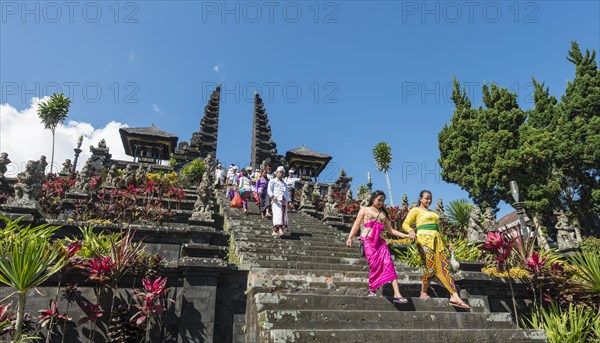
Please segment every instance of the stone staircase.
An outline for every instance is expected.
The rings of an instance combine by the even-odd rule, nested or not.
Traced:
[[[281,238],[271,237],[271,220],[261,218],[255,205],[249,204],[250,215],[243,215],[241,211],[224,206],[225,225],[231,236],[233,245],[229,252],[234,253],[240,268],[249,269],[245,330],[245,342],[545,342],[544,331],[516,329],[510,312],[491,312],[486,297],[463,294],[474,309],[467,311],[449,306],[447,291],[434,283],[431,291],[437,295],[428,300],[418,299],[421,271],[396,262],[402,295],[409,298],[408,304],[393,304],[390,300],[393,291],[387,283],[375,298],[368,297],[368,267],[364,258],[359,256],[357,247],[347,248],[344,243],[347,234],[303,213],[289,213],[290,232]]]

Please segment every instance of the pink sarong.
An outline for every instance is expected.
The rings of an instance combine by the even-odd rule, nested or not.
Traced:
[[[371,291],[374,291],[385,283],[398,279],[393,262],[391,258],[387,244],[385,240],[381,239],[380,234],[384,227],[382,224],[373,220],[368,222],[363,227],[372,229],[366,237],[361,237],[364,243],[365,256],[369,265],[369,287]]]

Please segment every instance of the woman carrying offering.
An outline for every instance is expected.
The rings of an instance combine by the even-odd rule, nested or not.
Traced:
[[[428,209],[432,202],[432,193],[426,190],[422,190],[419,196],[419,206],[411,209],[406,216],[402,225],[403,229],[412,234],[415,232],[412,227],[413,223],[416,226],[416,243],[424,265],[424,274],[422,278],[422,283],[420,299],[428,299],[427,291],[431,281],[436,276],[451,295],[449,304],[453,306],[465,309],[471,309],[471,307],[463,301],[457,293],[455,283],[449,273],[450,264],[446,254],[443,237],[439,230],[439,217],[437,213]]]
[[[378,190],[372,194],[366,207],[362,207],[359,212],[346,242],[347,246],[351,247],[353,238],[361,227],[361,235],[360,240],[363,241],[365,256],[369,265],[369,285],[370,291],[368,296],[376,296],[375,291],[384,284],[391,281],[394,293],[393,300],[394,303],[405,303],[409,301],[401,296],[397,279],[397,275],[388,248],[387,244],[382,237],[382,231],[385,230],[392,235],[402,238],[409,237],[414,240],[414,235],[405,234],[392,228],[390,220],[384,205],[385,195],[383,192]]]

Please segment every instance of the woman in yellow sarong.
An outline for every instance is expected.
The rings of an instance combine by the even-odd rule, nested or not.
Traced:
[[[420,299],[429,299],[427,293],[431,280],[436,276],[444,287],[448,290],[451,295],[449,304],[456,307],[467,309],[471,309],[471,307],[463,301],[457,293],[454,281],[450,275],[449,270],[450,264],[446,253],[446,249],[443,237],[439,230],[439,217],[435,212],[428,209],[432,202],[432,193],[426,190],[422,190],[419,196],[419,206],[411,209],[406,216],[402,225],[403,229],[410,233],[413,230],[412,225],[416,225],[416,243],[424,265],[424,274],[422,278],[422,283]]]

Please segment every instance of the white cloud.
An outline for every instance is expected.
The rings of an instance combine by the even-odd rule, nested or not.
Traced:
[[[130,50],[128,57],[129,64],[130,63],[135,64],[137,61],[135,52],[131,51]]]
[[[154,105],[153,103],[152,108],[156,113],[160,113],[161,112],[159,107],[155,104]]]
[[[40,99],[33,98],[30,107],[20,111],[8,104],[0,104],[0,152],[7,152],[12,163],[7,166],[6,176],[14,176],[19,172],[23,170],[28,160],[37,160],[44,154],[50,164],[52,147],[52,134],[41,123],[37,114],[37,110]],[[68,158],[73,161],[77,140],[80,135],[84,136],[81,153],[78,160],[78,170],[82,167],[85,162],[91,155],[89,147],[92,145],[96,146],[101,139],[105,139],[113,159],[131,161],[132,157],[125,155],[118,128],[127,127],[127,125],[114,121],[101,128],[95,128],[88,123],[69,120],[65,125],[59,125],[56,129],[54,171],[61,168],[62,163]]]
[[[222,65],[218,64],[214,66],[213,69],[216,73],[221,73],[222,69],[223,69]]]

